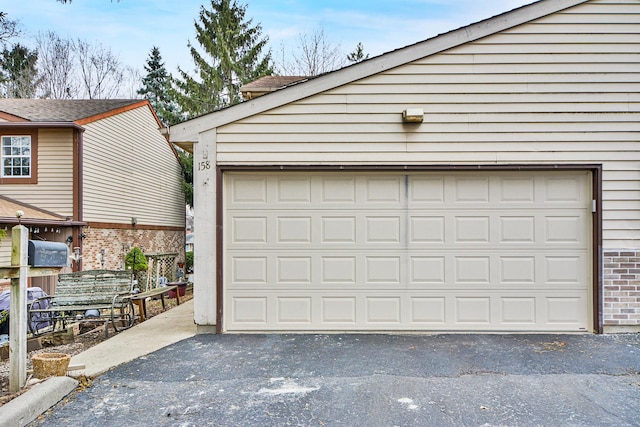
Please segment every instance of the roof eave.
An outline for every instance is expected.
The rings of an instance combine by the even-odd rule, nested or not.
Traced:
[[[67,122],[45,121],[40,122],[36,121],[30,121],[26,122],[0,122],[0,127],[7,128],[13,127],[18,128],[72,128],[76,129],[80,131],[84,131],[83,127],[73,122]]]
[[[149,101],[145,99],[141,100],[132,100],[131,103],[96,114],[86,117],[75,120],[74,122],[79,125],[83,125],[114,116],[115,116],[124,112],[139,108],[145,105],[150,105]],[[159,127],[163,127],[162,126],[161,122],[156,118],[158,122]]]
[[[83,221],[67,220],[44,219],[40,219],[22,218],[20,221],[16,218],[4,218],[0,217],[0,224],[10,226],[14,226],[19,224],[23,225],[42,226],[56,226],[60,227],[79,226],[86,226],[89,224]]]

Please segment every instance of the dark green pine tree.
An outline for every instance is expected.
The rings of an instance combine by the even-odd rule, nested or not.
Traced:
[[[11,50],[4,48],[0,53],[0,84],[3,96],[10,98],[34,98],[39,84],[38,72],[36,67],[38,56],[37,51],[32,51],[26,47],[16,43]]]
[[[196,39],[203,50],[202,54],[190,41],[188,45],[195,67],[195,78],[178,66],[179,78],[174,79],[176,98],[182,110],[189,117],[194,117],[241,102],[240,86],[263,76],[273,74],[270,51],[263,53],[268,41],[268,37],[262,37],[262,29],[260,25],[253,25],[253,19],[245,20],[247,5],[238,5],[236,0],[211,0],[210,9],[200,6],[199,21],[195,21]]]
[[[136,92],[145,98],[149,100],[160,120],[166,125],[171,125],[179,122],[181,117],[178,105],[171,97],[171,90],[170,76],[166,70],[158,47],[154,46],[150,53],[144,68],[147,73],[142,80],[143,86]]]
[[[363,46],[361,42],[360,41],[357,45],[355,50],[347,55],[347,58],[348,62],[353,63],[353,64],[361,62],[368,59],[369,58],[369,54],[365,55]]]

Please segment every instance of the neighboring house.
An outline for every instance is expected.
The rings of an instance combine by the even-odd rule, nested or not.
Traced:
[[[280,90],[297,83],[300,83],[308,79],[308,77],[300,76],[264,76],[239,88],[244,100],[250,100],[278,90]]]
[[[489,19],[171,127],[169,140],[183,146],[193,145],[195,172],[195,227],[198,231],[195,255],[195,321],[204,328],[216,324],[218,331],[525,331],[591,332],[640,330],[640,0],[543,0]]]
[[[184,197],[180,187],[181,167],[174,148],[160,132],[161,125],[147,100],[78,100],[0,99],[0,138],[2,146],[0,180],[0,227],[9,231],[0,248],[0,265],[10,264],[10,231],[19,220],[14,216],[17,209],[25,212],[20,222],[30,229],[30,238],[68,243],[72,255],[76,253],[81,256],[77,261],[71,261],[67,270],[108,269],[122,269],[125,251],[131,246],[142,246],[145,253],[177,253],[179,260],[183,260],[185,217]],[[52,290],[50,280],[32,279],[32,285],[41,285],[48,291]]]
[[[185,241],[185,252],[190,252],[194,251],[194,239],[195,235],[193,233],[189,232],[186,234]]]

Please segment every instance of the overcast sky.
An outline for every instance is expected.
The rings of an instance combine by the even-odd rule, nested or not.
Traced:
[[[298,43],[300,34],[310,33],[321,27],[332,43],[340,45],[345,54],[353,51],[358,42],[362,42],[366,53],[375,56],[490,17],[533,2],[533,0],[323,0],[316,1],[290,0],[239,0],[240,4],[248,4],[246,17],[262,25],[264,35],[269,36],[271,50],[280,51],[283,44],[288,51]],[[74,0],[69,4],[62,4],[53,0],[0,0],[0,11],[8,12],[8,18],[18,20],[27,35],[32,36],[41,31],[53,30],[62,36],[79,37],[87,41],[100,43],[112,49],[124,64],[141,70],[152,47],[158,46],[169,72],[174,73],[178,65],[187,70],[192,70],[192,63],[188,53],[187,40],[195,40],[194,24],[201,4],[210,5],[210,0]]]

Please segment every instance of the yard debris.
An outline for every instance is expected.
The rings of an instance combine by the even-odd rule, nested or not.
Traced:
[[[542,348],[543,347],[544,351],[564,351],[564,347],[566,346],[566,342],[560,341],[553,341],[551,342],[547,342],[541,343]]]

